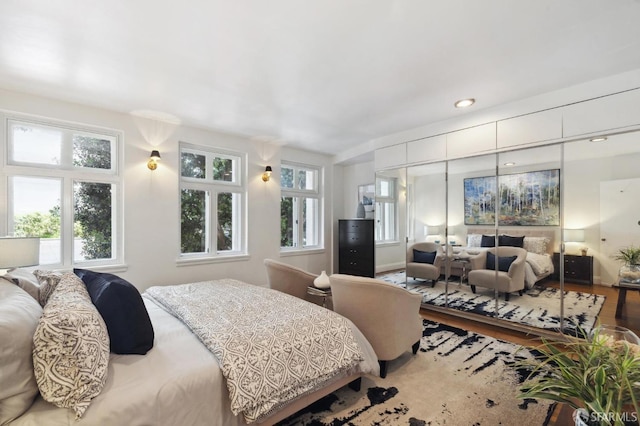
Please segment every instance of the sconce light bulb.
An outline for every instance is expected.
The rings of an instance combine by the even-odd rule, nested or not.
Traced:
[[[161,158],[158,150],[153,150],[148,161],[147,166],[150,170],[156,170],[159,162]]]
[[[270,179],[270,175],[271,177],[272,170],[271,166],[266,166],[265,170],[262,175],[262,179],[264,182],[268,182]]]

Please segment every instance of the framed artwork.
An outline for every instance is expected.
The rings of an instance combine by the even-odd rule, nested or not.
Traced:
[[[375,183],[370,183],[372,184],[358,185],[358,204],[362,203],[364,210],[364,214],[363,218],[372,219],[374,218],[375,208]]]
[[[498,213],[498,222],[500,226],[559,226],[560,192],[560,170],[556,169],[546,170],[511,174],[498,176],[497,182],[495,176],[468,178],[464,178],[464,219],[465,225],[491,225],[495,224],[496,209]]]

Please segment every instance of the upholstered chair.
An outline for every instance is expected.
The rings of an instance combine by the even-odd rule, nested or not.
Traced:
[[[525,265],[527,252],[522,248],[506,246],[488,249],[470,258],[471,271],[468,274],[468,282],[474,294],[477,286],[496,289],[500,292],[505,292],[505,301],[508,301],[510,293],[518,291],[521,296],[525,287]],[[496,273],[495,268],[491,269],[487,269],[487,256],[490,253],[496,256],[495,261],[499,266],[501,270]],[[504,258],[516,257],[508,266],[509,259]]]
[[[422,319],[419,313],[422,296],[395,285],[376,279],[340,274],[330,275],[334,311],[351,320],[364,335],[371,344],[379,360],[381,377],[386,377],[387,361],[395,359],[412,347],[413,354],[417,353],[423,328]]]
[[[311,273],[299,268],[280,262],[270,259],[265,259],[264,262],[267,272],[268,283],[270,288],[289,294],[302,299],[307,299],[307,288],[313,285],[313,281],[318,275]]]
[[[415,279],[420,278],[432,281],[432,287],[435,285],[441,273],[441,267],[444,263],[445,256],[441,245],[430,242],[420,242],[409,246],[406,253],[406,275]],[[424,262],[429,259],[423,259],[431,257],[425,253],[435,253],[436,253],[433,263]],[[416,257],[414,250],[420,252]]]

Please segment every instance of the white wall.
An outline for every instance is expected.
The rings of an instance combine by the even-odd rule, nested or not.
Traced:
[[[324,171],[325,196],[328,201],[323,205],[325,249],[321,253],[283,257],[283,261],[317,273],[323,270],[331,270],[333,175],[332,157],[271,145],[245,138],[182,125],[174,126],[165,125],[161,138],[157,131],[158,123],[128,115],[82,105],[8,91],[0,89],[0,110],[38,116],[119,130],[124,133],[124,163],[122,170],[124,181],[124,246],[127,271],[117,273],[142,290],[152,285],[165,285],[228,277],[239,279],[255,284],[266,285],[266,274],[263,263],[264,258],[280,258],[279,241],[280,211],[279,166],[281,159],[320,166]],[[180,239],[179,176],[179,141],[248,153],[248,245],[249,259],[197,265],[177,266]],[[152,148],[160,151],[162,160],[157,170],[152,172],[145,166]],[[272,165],[274,172],[271,181],[266,183],[260,179],[266,165]],[[3,201],[0,216],[6,217],[6,205]],[[6,134],[1,134],[1,142],[4,147]]]

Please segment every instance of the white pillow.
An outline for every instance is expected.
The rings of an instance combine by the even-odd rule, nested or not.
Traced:
[[[44,308],[33,339],[33,363],[36,380],[43,399],[59,407],[72,408],[76,414],[76,419],[80,418],[89,406],[93,398],[100,394],[105,384],[110,350],[108,333],[105,323],[92,302],[84,284],[74,273],[65,273],[60,279]]]
[[[482,234],[468,234],[467,237],[467,247],[481,247]]]
[[[37,384],[35,379],[31,354],[33,337],[38,321],[42,313],[42,308],[34,298],[12,282],[4,279],[0,279],[0,424],[8,423],[22,414],[29,408],[38,392]]]

